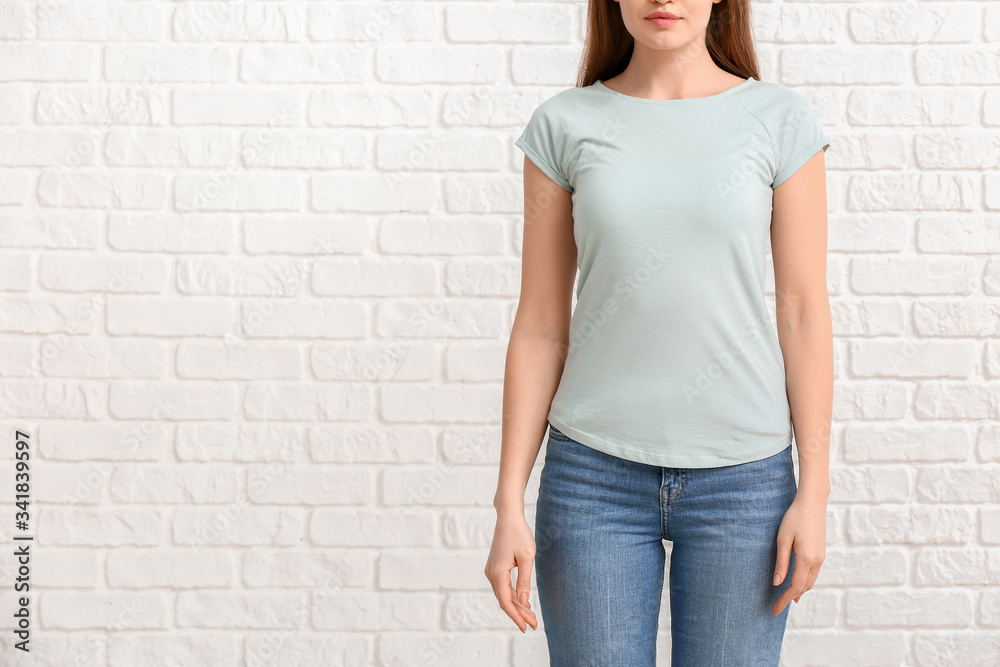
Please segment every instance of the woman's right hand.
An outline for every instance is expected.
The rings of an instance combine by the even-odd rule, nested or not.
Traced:
[[[537,631],[537,621],[534,613],[530,608],[530,577],[536,549],[534,538],[522,512],[508,514],[499,512],[490,553],[485,569],[485,573],[490,582],[501,609],[511,618],[523,633],[529,625]],[[518,570],[516,590],[511,584],[511,572],[515,566]]]

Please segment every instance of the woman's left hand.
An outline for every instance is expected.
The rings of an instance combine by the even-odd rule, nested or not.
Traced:
[[[793,549],[795,558],[792,580],[788,588],[776,602],[773,608],[774,615],[778,615],[792,599],[797,603],[802,594],[812,588],[819,574],[820,568],[825,558],[827,502],[825,498],[814,498],[797,496],[786,512],[779,527],[777,538],[778,551],[773,583],[779,586],[786,577]]]

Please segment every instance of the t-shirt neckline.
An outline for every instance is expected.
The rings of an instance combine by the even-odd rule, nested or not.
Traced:
[[[753,81],[755,81],[754,77],[749,76],[746,80],[732,87],[714,95],[692,98],[666,99],[660,99],[644,98],[627,95],[611,89],[606,86],[599,80],[595,81],[594,86],[621,99],[639,103],[663,105],[673,105],[687,103],[702,103],[726,97],[747,86]]]

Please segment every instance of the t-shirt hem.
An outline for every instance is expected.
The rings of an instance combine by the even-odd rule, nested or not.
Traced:
[[[539,153],[522,138],[518,138],[515,143],[543,172],[559,186],[568,191],[572,192],[571,185],[550,165],[545,160]]]
[[[547,420],[564,434],[582,444],[610,455],[645,464],[663,467],[686,468],[704,468],[728,466],[759,460],[781,452],[792,444],[793,435],[791,431],[778,439],[755,449],[741,451],[729,456],[718,455],[689,457],[674,455],[657,454],[643,450],[621,446],[584,432],[567,425],[557,418],[550,415]]]
[[[772,185],[772,189],[777,187],[790,177],[814,155],[821,149],[825,150],[829,147],[830,143],[829,139],[824,136],[811,144],[792,160],[775,178]]]

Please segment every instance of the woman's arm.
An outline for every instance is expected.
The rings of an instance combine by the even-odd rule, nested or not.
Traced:
[[[526,157],[524,167],[524,221],[520,294],[507,351],[504,376],[501,461],[495,505],[500,512],[508,508],[522,513],[526,484],[546,431],[547,414],[561,376],[567,354],[577,251],[573,234],[571,194],[551,181]]]
[[[771,243],[775,282],[777,332],[786,371],[786,384],[799,463],[799,483],[795,501],[779,533],[779,559],[775,579],[783,579],[788,567],[788,553],[794,541],[795,567],[792,585],[775,605],[778,611],[813,585],[825,556],[825,530],[826,506],[831,489],[829,470],[829,446],[832,416],[833,382],[832,320],[827,289],[827,213],[825,157],[822,149],[773,191]]]
[[[573,287],[576,273],[576,248],[573,233],[571,193],[556,184],[526,157],[524,163],[524,222],[520,295],[507,351],[504,376],[499,474],[494,503],[497,513],[497,523],[490,556],[485,572],[503,609],[524,632],[527,622],[538,628],[527,601],[535,544],[524,516],[524,498],[527,482],[546,432],[547,415],[564,367],[568,346]],[[514,566],[518,568],[517,588],[510,587],[510,573]]]
[[[792,176],[774,190],[771,230],[771,243],[775,283],[777,332],[786,370],[786,384],[799,460],[799,493],[826,500],[830,492],[829,465],[829,442],[832,416],[833,380],[832,320],[827,288],[827,212],[825,160],[823,151],[819,151]]]

